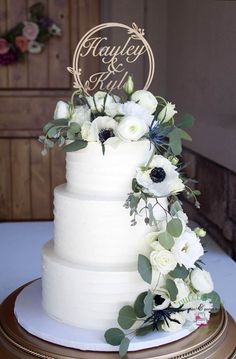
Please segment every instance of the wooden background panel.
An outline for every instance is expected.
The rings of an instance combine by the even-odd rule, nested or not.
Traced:
[[[0,219],[4,220],[8,220],[12,218],[12,208],[11,187],[12,178],[11,171],[11,151],[10,140],[6,139],[0,139]]]
[[[7,28],[7,9],[6,0],[0,0],[0,34],[6,33],[5,32]],[[4,88],[7,87],[8,83],[8,74],[7,67],[3,66],[0,66],[0,88]]]

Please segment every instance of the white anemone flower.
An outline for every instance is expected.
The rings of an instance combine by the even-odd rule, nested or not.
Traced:
[[[166,158],[160,155],[154,155],[153,159],[147,169],[143,169],[143,167],[137,168],[137,172],[136,177],[138,183],[146,189],[152,194],[156,195],[158,197],[166,197],[172,194],[175,194],[184,190],[185,187],[183,182],[180,178],[176,166],[172,165],[172,163]]]
[[[117,122],[113,119],[111,117],[105,116],[99,116],[91,123],[87,121],[86,120],[82,126],[82,127],[81,131],[83,139],[88,141],[105,143],[108,139],[115,136],[117,126]]]

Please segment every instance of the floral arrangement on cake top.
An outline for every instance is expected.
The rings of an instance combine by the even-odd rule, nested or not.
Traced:
[[[61,30],[55,23],[52,19],[44,15],[44,7],[42,3],[36,3],[30,7],[30,16],[29,21],[20,22],[14,27],[1,36],[0,37],[0,65],[9,65],[17,62],[21,60],[27,52],[34,54],[40,53],[43,49],[45,45],[44,44],[50,37],[55,36],[61,36]]]
[[[117,320],[120,327],[108,329],[105,333],[105,338],[108,343],[118,347],[121,358],[127,353],[130,341],[136,336],[142,336],[154,331],[175,331],[181,328],[188,322],[194,322],[198,325],[205,325],[208,321],[211,313],[217,312],[220,308],[221,302],[219,295],[215,292],[213,283],[210,273],[203,269],[204,264],[201,259],[204,253],[204,248],[202,239],[206,234],[205,230],[198,227],[193,230],[188,226],[188,218],[183,210],[181,201],[178,196],[184,193],[189,197],[193,197],[195,204],[199,209],[198,196],[201,192],[191,189],[191,184],[194,180],[186,177],[184,173],[184,166],[179,156],[182,150],[181,140],[192,140],[185,130],[193,125],[195,119],[190,115],[184,115],[177,124],[175,105],[158,96],[154,96],[151,92],[144,90],[135,91],[132,78],[130,75],[124,86],[124,98],[100,90],[93,96],[86,96],[77,90],[73,93],[70,102],[59,101],[56,107],[53,120],[44,127],[44,133],[39,139],[44,145],[43,155],[56,143],[67,151],[76,151],[86,147],[89,142],[99,142],[104,156],[106,152],[106,146],[118,147],[123,141],[139,141],[148,138],[152,150],[149,160],[136,169],[136,174],[132,181],[132,191],[128,196],[124,205],[129,211],[131,218],[131,225],[136,225],[137,219],[141,212],[145,213],[144,219],[149,229],[148,233],[144,239],[150,248],[147,256],[140,254],[137,260],[137,269],[142,279],[148,283],[149,289],[138,296],[133,305],[127,305],[120,309]],[[164,218],[155,218],[155,206],[161,206],[164,212]],[[168,202],[168,209],[162,207],[159,198],[166,198]]]

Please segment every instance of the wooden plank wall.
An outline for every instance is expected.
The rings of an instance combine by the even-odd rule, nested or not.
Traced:
[[[0,221],[25,220],[46,220],[52,218],[52,200],[53,188],[57,185],[64,182],[64,153],[57,149],[53,150],[47,157],[41,157],[41,146],[37,140],[43,125],[51,119],[56,102],[60,99],[66,99],[70,95],[72,86],[72,78],[65,68],[72,63],[73,52],[79,39],[86,31],[100,22],[100,5],[99,0],[39,0],[45,4],[47,13],[62,29],[63,36],[59,38],[53,38],[47,43],[43,52],[39,55],[27,54],[24,62],[6,67],[0,66]],[[16,25],[18,21],[27,19],[27,8],[38,0],[0,0],[0,34],[11,27]]]

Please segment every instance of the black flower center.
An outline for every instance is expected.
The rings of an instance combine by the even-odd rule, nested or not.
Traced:
[[[155,167],[151,170],[150,175],[150,177],[153,182],[158,183],[162,182],[165,179],[166,175],[166,174],[163,168],[159,167]]]
[[[156,306],[157,304],[157,306],[162,304],[165,300],[161,295],[155,295],[154,300]]]
[[[101,129],[99,133],[99,139],[101,143],[104,143],[108,138],[113,137],[115,136],[113,130],[114,129]]]

